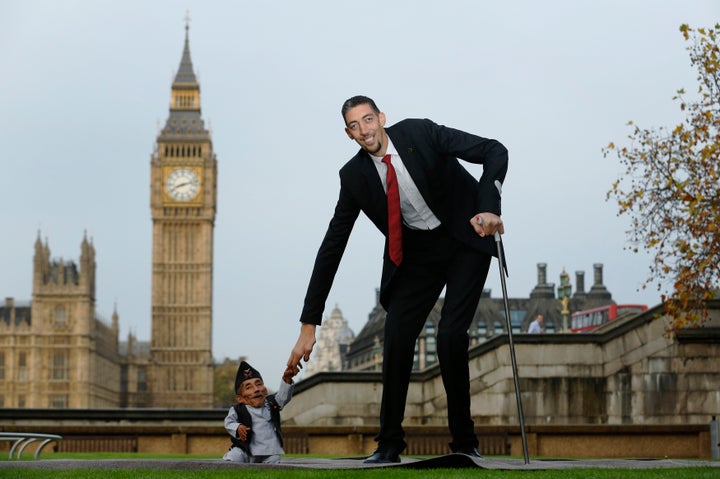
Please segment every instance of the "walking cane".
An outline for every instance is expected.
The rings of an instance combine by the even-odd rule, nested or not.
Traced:
[[[503,249],[502,239],[500,234],[497,230],[494,235],[497,247],[500,276],[504,303],[505,317],[508,336],[514,382],[521,435],[523,449],[524,463],[529,464],[528,448],[524,423],[524,418],[517,367],[513,338],[505,276],[507,272]],[[495,181],[495,185],[500,195],[502,195],[502,186],[499,181]]]

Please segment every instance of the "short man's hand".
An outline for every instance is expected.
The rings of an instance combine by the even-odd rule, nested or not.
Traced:
[[[287,367],[293,369],[297,368],[300,369],[302,368],[301,360],[309,361],[310,355],[316,342],[315,333],[316,325],[308,323],[302,323],[300,334],[296,344],[292,351],[287,363]]]
[[[500,217],[492,213],[487,212],[483,213],[479,213],[473,216],[470,220],[471,225],[478,235],[482,237],[487,236],[491,236],[498,232],[504,235],[504,226]]]
[[[242,442],[247,441],[248,430],[249,431],[251,431],[249,427],[242,424],[239,424],[239,425],[236,431],[238,439],[239,438]]]
[[[299,373],[299,366],[293,367],[295,368],[291,367],[288,366],[283,373],[282,378],[283,381],[288,384],[292,384],[292,378]]]

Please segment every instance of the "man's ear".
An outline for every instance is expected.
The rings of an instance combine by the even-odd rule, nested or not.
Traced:
[[[386,122],[386,117],[384,113],[383,112],[379,112],[378,115],[379,122],[382,127],[384,127]]]
[[[354,140],[354,138],[351,133],[349,129],[346,126],[345,131],[347,135],[350,140]]]
[[[245,400],[244,400],[243,396],[239,395],[236,395],[236,400],[238,404],[246,404]]]

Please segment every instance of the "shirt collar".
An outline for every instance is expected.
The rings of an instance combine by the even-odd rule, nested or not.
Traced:
[[[398,153],[388,135],[388,143],[386,151],[386,154],[389,154],[397,157]],[[383,158],[384,157],[378,157],[370,154],[370,156],[373,160],[373,161],[377,163],[381,163]]]

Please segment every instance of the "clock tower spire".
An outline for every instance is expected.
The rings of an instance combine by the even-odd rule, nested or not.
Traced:
[[[152,407],[187,408],[211,408],[213,399],[212,310],[213,237],[216,210],[217,162],[210,135],[201,116],[199,83],[195,74],[190,54],[189,37],[189,17],[187,17],[184,47],[179,67],[171,87],[171,100],[168,118],[156,141],[156,146],[151,158],[151,213],[153,224],[151,361],[148,380]]]

